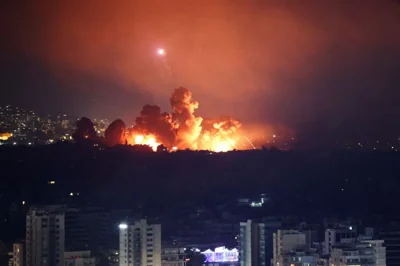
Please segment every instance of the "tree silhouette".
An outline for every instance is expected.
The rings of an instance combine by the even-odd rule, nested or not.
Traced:
[[[76,124],[77,129],[73,135],[73,139],[76,141],[81,141],[86,139],[91,140],[96,140],[97,137],[93,122],[88,118],[87,117],[83,117],[77,121]]]
[[[163,152],[167,152],[168,150],[164,145],[160,144],[161,145],[157,146],[157,152],[160,152],[158,153]]]

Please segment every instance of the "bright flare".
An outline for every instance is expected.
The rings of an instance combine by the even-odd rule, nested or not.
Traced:
[[[223,141],[216,143],[214,147],[212,147],[212,150],[216,152],[226,152],[232,150],[233,150],[233,148],[229,142],[227,141]]]
[[[164,56],[165,54],[165,50],[161,48],[157,50],[157,54],[161,56]]]
[[[133,138],[133,143],[131,144],[142,145],[146,145],[150,146],[153,150],[153,151],[157,151],[157,147],[162,143],[158,143],[154,135],[148,134],[150,135],[134,135]]]

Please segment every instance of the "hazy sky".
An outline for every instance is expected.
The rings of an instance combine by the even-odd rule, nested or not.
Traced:
[[[44,112],[62,111],[80,115],[118,117],[133,119],[144,103],[153,103],[169,109],[168,99],[175,84],[189,88],[200,103],[198,113],[207,117],[231,114],[243,121],[270,122],[291,126],[308,121],[326,121],[333,124],[345,122],[400,120],[400,3],[396,1],[350,0],[346,1],[310,0],[271,1],[265,0],[181,0],[106,1],[102,0],[60,0],[56,1],[12,1],[1,10],[1,81],[0,104],[13,103]],[[167,63],[172,71],[170,77],[163,60],[155,54],[158,47],[163,47],[167,52]]]

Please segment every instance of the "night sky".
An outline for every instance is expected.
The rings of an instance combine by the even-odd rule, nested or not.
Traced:
[[[168,99],[175,84],[189,88],[200,103],[198,114],[205,116],[231,115],[246,123],[263,123],[280,124],[295,129],[307,123],[325,124],[332,128],[342,127],[357,133],[376,130],[399,131],[400,115],[400,1],[349,1],[307,0],[301,1],[221,0],[183,1],[171,0],[115,1],[93,0],[53,1],[11,1],[1,8],[0,77],[0,104],[13,104],[43,113],[66,112],[72,114],[133,120],[144,103],[158,104],[169,111]],[[170,77],[162,59],[155,53],[159,46],[167,51],[167,62],[173,72]]]

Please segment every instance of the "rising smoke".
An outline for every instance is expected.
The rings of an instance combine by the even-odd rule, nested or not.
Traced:
[[[282,149],[286,149],[290,148],[288,140],[295,140],[294,133],[286,127],[258,125],[246,125],[244,129],[239,121],[227,116],[211,119],[198,116],[194,113],[200,105],[197,101],[193,99],[191,91],[183,87],[179,87],[174,90],[170,98],[172,113],[162,112],[160,107],[155,105],[144,105],[138,117],[136,118],[134,127],[126,128],[125,123],[120,119],[115,120],[109,125],[105,131],[104,137],[97,137],[94,125],[90,119],[85,117],[81,118],[77,123],[77,129],[74,135],[74,139],[78,142],[84,140],[89,140],[102,143],[108,146],[112,146],[124,144],[137,145],[147,145],[154,151],[163,150],[182,150],[186,149],[197,150],[207,150],[221,152],[239,149],[254,149],[262,147],[278,147]]]
[[[199,103],[192,98],[192,94],[187,88],[179,87],[174,90],[170,100],[171,107],[173,111],[172,113],[162,113],[159,106],[145,105],[142,110],[139,117],[137,117],[135,126],[129,131],[128,142],[139,145],[141,141],[146,139],[149,135],[154,137],[157,144],[163,144],[170,149],[175,147],[178,149],[191,149],[195,150],[200,149],[222,151],[236,149],[237,131],[241,124],[237,121],[229,117],[222,117],[219,119],[205,119],[195,115],[195,110],[199,107]]]
[[[173,110],[174,111],[172,115],[174,122],[178,125],[177,130],[177,134],[176,145],[179,149],[183,148],[198,149],[197,141],[200,135],[202,130],[201,126],[202,118],[194,115],[195,110],[198,108],[199,104],[198,102],[192,99],[192,93],[186,88],[181,87],[175,89],[170,99],[170,103]]]
[[[175,128],[172,122],[172,118],[170,114],[165,112],[161,114],[161,110],[159,106],[151,105],[144,105],[140,113],[140,116],[136,118],[136,124],[129,132],[130,140],[136,135],[154,135],[157,140],[165,145],[169,147],[173,146],[175,142],[176,136]]]
[[[126,142],[126,128],[125,124],[121,119],[117,119],[110,124],[105,131],[105,139],[106,143],[110,146],[114,146],[120,144],[125,144]]]

